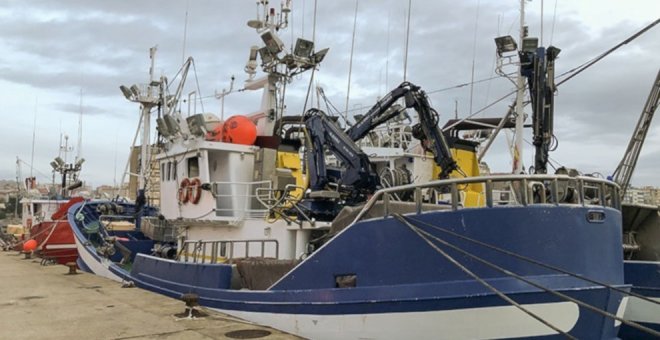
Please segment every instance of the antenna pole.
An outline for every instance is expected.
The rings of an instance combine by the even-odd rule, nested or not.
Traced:
[[[522,162],[523,152],[523,127],[524,123],[523,100],[525,90],[524,85],[524,79],[522,76],[522,65],[519,65],[517,75],[517,83],[516,110],[515,131],[515,135],[513,157],[513,174],[519,174],[523,172],[523,166]],[[526,35],[525,33],[524,14],[524,0],[521,0],[520,5],[520,48],[522,48],[522,42]]]
[[[350,56],[349,67],[349,73],[348,78],[347,91],[345,109],[346,115],[348,115],[348,111],[350,94],[350,90],[352,70],[353,57],[355,41],[356,31],[357,16],[358,10],[358,6],[359,0],[356,0],[355,5],[354,21],[353,32]]]
[[[406,35],[405,44],[404,65],[404,73],[403,80],[407,82],[407,64],[408,60],[409,40],[410,27],[411,15],[411,6],[412,0],[409,0],[408,9],[407,24]]]
[[[36,136],[36,123],[38,107],[38,98],[39,97],[35,98],[35,107],[33,125],[33,134],[32,145],[32,149],[30,169],[30,177],[33,177],[33,171],[34,165],[33,167],[34,161],[35,144]]]
[[[187,0],[186,3],[186,7],[184,23],[183,41],[182,54],[182,65],[185,61],[185,55],[187,36],[187,30],[188,14],[189,4],[189,0]]]
[[[82,156],[82,131],[83,109],[83,91],[81,87],[80,92],[80,110],[79,121],[78,132],[77,151],[76,162],[80,160]]]

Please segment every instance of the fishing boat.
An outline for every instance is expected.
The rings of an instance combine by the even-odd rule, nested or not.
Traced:
[[[623,202],[622,207],[624,251],[624,263],[625,283],[632,285],[631,291],[639,295],[631,297],[626,306],[624,317],[653,329],[660,330],[660,211],[658,206],[640,203]],[[656,76],[646,103],[643,109],[626,151],[612,177],[613,181],[619,184],[622,189],[622,194],[628,188],[647,133],[660,100],[660,70]],[[625,339],[639,338],[647,335],[634,328],[623,326],[619,335]]]
[[[168,110],[156,120],[165,142],[156,157],[160,168],[160,207],[158,211],[140,202],[88,201],[72,205],[66,214],[75,236],[82,269],[172,297],[192,296],[202,306],[308,338],[355,338],[494,338],[564,336],[579,338],[615,338],[621,323],[643,327],[621,318],[628,296],[623,274],[619,187],[611,181],[590,177],[539,174],[533,175],[465,176],[468,167],[454,157],[460,142],[448,140],[438,127],[437,116],[421,87],[405,82],[382,99],[346,132],[322,111],[314,107],[298,117],[284,118],[282,86],[299,74],[316,69],[328,50],[314,51],[314,42],[298,39],[292,52],[286,50],[277,34],[285,27],[290,8],[285,1],[278,15],[261,0],[263,17],[247,22],[263,39],[265,47],[252,47],[246,68],[249,78],[242,90],[263,90],[262,105],[258,112],[222,120],[209,112],[184,116],[177,109],[183,78],[172,96],[165,77],[142,86],[121,87],[127,99],[141,103],[144,118],[154,106]],[[409,130],[403,129],[397,148],[370,149],[369,155],[355,143],[375,128],[412,108],[417,111],[419,121]],[[506,188],[513,198],[502,202],[499,188]],[[257,56],[266,75],[256,79]],[[129,230],[118,230],[112,222],[128,222]],[[186,75],[191,58],[180,73]],[[412,174],[428,174],[425,181]],[[401,99],[406,105],[393,105]]]
[[[78,256],[72,231],[66,217],[67,211],[73,204],[84,201],[83,197],[70,195],[74,190],[82,186],[82,182],[77,179],[84,160],[80,159],[74,164],[66,164],[62,157],[58,157],[52,162],[53,170],[61,173],[62,179],[59,193],[54,185],[52,192],[42,193],[37,189],[36,177],[26,178],[25,182],[27,195],[21,200],[23,225],[29,233],[29,239],[36,241],[36,253],[43,259],[43,263],[51,262],[61,264],[76,262]],[[23,241],[16,246],[23,250]],[[24,241],[29,241],[27,237]]]

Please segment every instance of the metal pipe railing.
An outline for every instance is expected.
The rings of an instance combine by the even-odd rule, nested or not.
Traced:
[[[231,264],[235,258],[236,245],[244,244],[244,258],[250,257],[250,245],[255,243],[259,245],[260,250],[258,255],[252,255],[252,257],[266,258],[266,244],[274,244],[274,258],[279,258],[279,241],[272,239],[250,239],[248,240],[192,240],[184,241],[182,245],[182,249],[179,255],[183,254],[185,262],[202,263],[206,263],[207,256],[209,259],[209,263],[213,264],[218,263],[221,258],[229,260],[227,262]],[[210,255],[206,250],[210,248]],[[193,247],[192,252],[190,251],[190,247]]]
[[[389,216],[390,208],[390,196],[397,192],[406,191],[414,191],[415,212],[421,213],[423,204],[422,195],[422,189],[433,189],[449,193],[451,197],[450,205],[452,210],[460,209],[458,189],[459,185],[478,184],[484,184],[485,207],[490,208],[496,207],[493,199],[494,183],[508,182],[513,191],[517,191],[517,203],[523,206],[534,204],[544,204],[551,203],[555,205],[565,204],[596,205],[611,207],[620,210],[620,201],[618,197],[619,186],[611,181],[598,178],[581,176],[573,177],[562,175],[495,175],[450,179],[434,181],[421,184],[413,184],[381,189],[375,193],[358,214],[353,223],[362,219],[379,201],[383,203],[383,216]],[[574,197],[573,202],[564,201],[560,198],[560,184],[564,185],[564,196],[568,196],[570,189]],[[590,196],[585,193],[590,191],[597,195]]]

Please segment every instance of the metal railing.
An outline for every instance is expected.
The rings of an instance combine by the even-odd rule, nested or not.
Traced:
[[[268,209],[263,209],[257,198],[257,189],[262,188],[270,189],[272,186],[272,181],[257,181],[255,182],[212,182],[212,193],[216,200],[216,205],[215,212],[217,217],[223,217],[233,220],[241,220],[247,218],[264,218],[268,213]]]
[[[183,242],[181,249],[176,259],[181,260],[182,257],[185,262],[217,264],[218,263],[232,263],[237,257],[237,249],[242,251],[243,258],[253,257],[262,258],[266,258],[267,244],[274,244],[274,258],[279,258],[279,242],[274,239],[250,239],[248,240],[188,240]],[[258,255],[251,254],[250,249],[253,244],[258,244]],[[243,244],[243,248],[238,246]]]
[[[262,206],[266,207],[270,215],[273,215],[277,218],[282,218],[289,223],[294,223],[301,225],[304,220],[312,224],[315,222],[297,205],[301,198],[300,195],[293,194],[296,192],[303,192],[306,188],[292,184],[287,184],[283,190],[268,188],[256,188],[257,199]],[[296,211],[295,216],[289,216],[290,212],[286,210]]]
[[[569,204],[586,206],[591,205],[610,207],[620,210],[621,204],[618,193],[619,187],[616,183],[603,179],[582,176],[574,177],[563,175],[497,175],[495,176],[483,176],[454,179],[441,180],[419,184],[414,184],[382,189],[374,194],[357,216],[353,223],[362,219],[378,202],[382,202],[383,208],[382,216],[390,216],[390,200],[397,192],[414,191],[413,200],[416,212],[421,213],[426,203],[423,199],[425,190],[435,190],[446,195],[450,199],[444,204],[454,210],[463,208],[460,199],[461,188],[471,184],[484,184],[483,196],[485,196],[484,205],[476,208],[493,208],[510,204],[503,205],[494,198],[494,193],[500,194],[501,190],[494,189],[494,183],[508,182],[508,186],[513,195],[512,202],[518,205],[525,206],[539,204],[547,204],[560,205]]]

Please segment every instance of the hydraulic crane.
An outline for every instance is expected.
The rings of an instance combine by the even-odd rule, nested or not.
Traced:
[[[446,140],[438,125],[438,114],[430,105],[425,93],[420,87],[408,82],[404,82],[382,98],[360,119],[350,128],[345,132],[352,141],[359,141],[375,128],[402,113],[407,108],[412,108],[418,113],[419,121],[413,128],[413,136],[421,141],[425,150],[432,153],[435,162],[441,169],[440,178],[447,178],[451,172],[458,168],[457,164],[452,155]],[[405,108],[395,103],[402,97],[404,98]]]
[[[379,180],[367,156],[323,111],[316,109],[310,109],[303,116],[309,139],[309,146],[305,152],[309,167],[308,172],[310,187],[312,191],[325,190],[328,184],[332,182],[339,184],[339,190],[347,194],[349,201],[357,202],[376,190],[379,186]],[[335,176],[330,175],[326,166],[325,153],[326,147],[342,164],[340,171],[334,171],[339,174]]]

